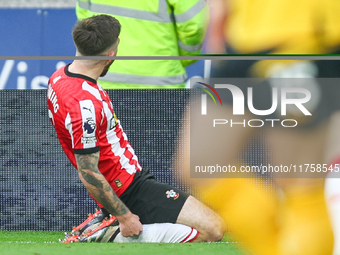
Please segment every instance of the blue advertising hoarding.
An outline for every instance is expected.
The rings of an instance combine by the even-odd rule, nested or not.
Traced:
[[[67,63],[67,61],[47,60],[21,60],[5,59],[6,56],[73,56],[75,53],[75,47],[73,43],[71,34],[72,28],[76,21],[74,9],[0,9],[0,54],[3,58],[0,61],[0,89],[43,89],[47,88],[48,77],[59,67]]]
[[[0,55],[2,58],[0,61],[0,89],[46,89],[49,76],[58,68],[63,65],[72,61],[69,60],[20,60],[6,59],[6,56],[29,56],[33,57],[40,56],[75,56],[75,47],[73,43],[71,32],[76,20],[75,10],[71,8],[63,8],[61,9],[0,9]],[[188,77],[197,76],[203,77],[204,61],[199,61],[187,68]]]

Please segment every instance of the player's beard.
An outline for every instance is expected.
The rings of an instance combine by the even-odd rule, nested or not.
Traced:
[[[110,66],[113,64],[114,60],[110,62],[104,67],[104,68],[101,74],[100,73],[100,77],[102,77],[106,75]]]

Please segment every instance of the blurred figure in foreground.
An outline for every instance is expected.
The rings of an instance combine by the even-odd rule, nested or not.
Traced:
[[[340,108],[337,96],[340,92],[337,79],[322,79],[326,78],[338,78],[340,74],[340,62],[330,60],[316,61],[277,60],[245,60],[219,61],[214,63],[211,78],[222,78],[218,80],[211,79],[203,82],[214,88],[221,99],[221,106],[201,96],[196,103],[192,102],[190,108],[190,128],[183,131],[183,139],[190,137],[190,146],[178,149],[187,160],[181,167],[193,176],[204,166],[225,166],[235,166],[236,171],[242,169],[246,163],[239,163],[239,154],[255,133],[262,132],[268,150],[253,152],[260,154],[268,154],[269,161],[262,165],[283,166],[279,172],[271,175],[274,185],[268,180],[262,181],[260,186],[247,175],[214,174],[215,179],[190,178],[190,182],[197,188],[203,198],[220,213],[227,223],[236,239],[244,243],[246,248],[255,254],[325,255],[333,253],[333,236],[324,195],[325,176],[328,171],[339,172],[329,151],[336,140],[329,137],[329,131],[335,127],[331,118]],[[248,54],[338,54],[340,45],[339,1],[270,1],[236,1],[216,0],[211,2],[211,11],[216,14],[211,19],[207,43],[209,53]],[[292,167],[294,172],[290,174],[283,171],[285,167]],[[237,112],[243,105],[246,110],[242,112]],[[240,98],[245,99],[239,105],[234,102],[240,102]],[[291,100],[283,104],[283,99]],[[202,112],[205,104],[205,116]],[[201,177],[208,176],[201,172]],[[209,90],[205,84],[202,88]]]

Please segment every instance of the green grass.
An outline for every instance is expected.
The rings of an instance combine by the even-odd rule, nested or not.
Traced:
[[[5,255],[70,255],[78,254],[81,255],[94,255],[98,254],[103,255],[129,254],[148,255],[156,254],[159,255],[166,255],[170,254],[179,255],[183,254],[187,255],[212,254],[245,255],[245,253],[241,252],[232,242],[225,238],[219,243],[198,243],[176,244],[125,243],[124,244],[112,243],[75,243],[67,244],[59,243],[58,239],[64,236],[63,232],[43,231],[0,231],[0,254]]]

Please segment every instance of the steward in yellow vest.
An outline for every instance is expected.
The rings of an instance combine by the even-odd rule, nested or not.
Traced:
[[[86,0],[78,0],[76,8],[76,13],[79,20],[95,15],[102,14],[107,14],[115,16],[122,25],[122,29],[120,37],[121,43],[119,47],[117,56],[159,56],[163,57],[192,56],[200,53],[208,22],[208,8],[205,0]],[[163,88],[185,88],[185,82],[187,78],[185,67],[195,62],[194,60],[165,59],[165,58],[160,60],[120,60],[115,62],[111,67],[105,77],[103,77],[98,81],[104,89],[139,89],[150,88],[154,89]]]

